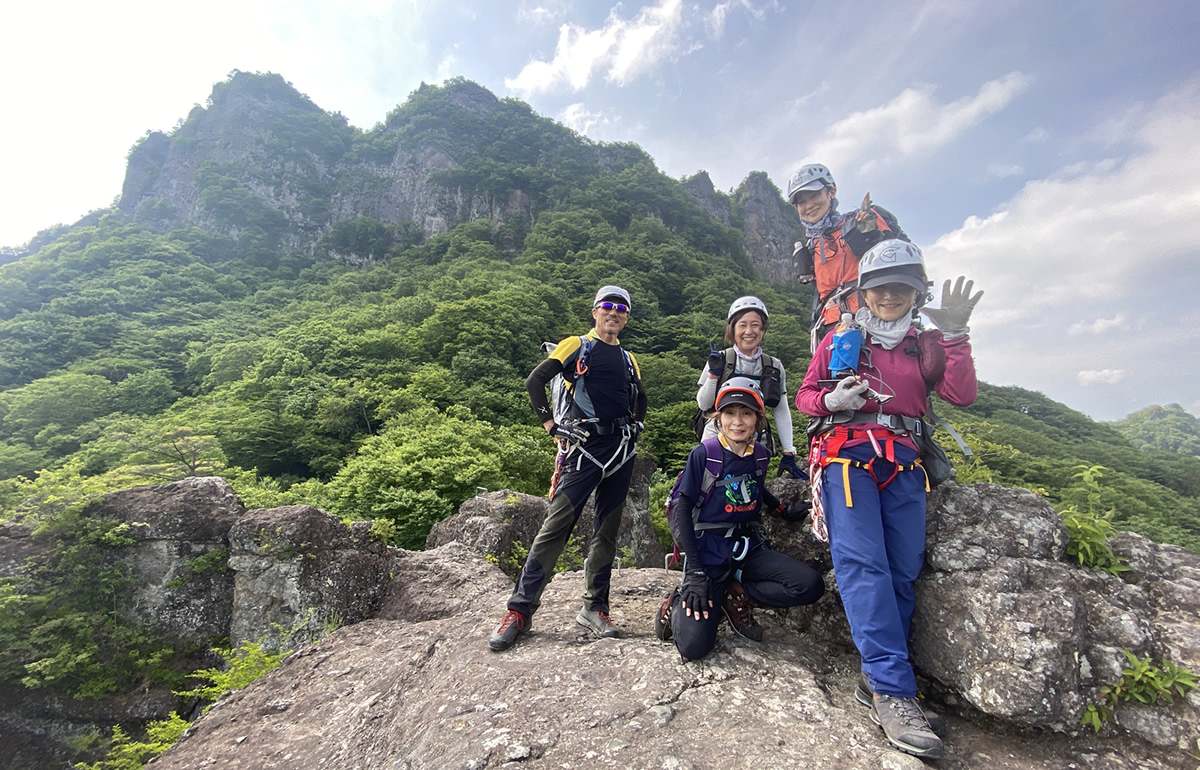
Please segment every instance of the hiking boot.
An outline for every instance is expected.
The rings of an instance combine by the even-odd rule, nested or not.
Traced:
[[[654,626],[654,632],[656,637],[660,640],[665,642],[672,638],[673,632],[671,621],[671,612],[673,601],[679,592],[679,588],[675,588],[668,596],[661,606],[655,617]]]
[[[726,595],[722,604],[722,610],[734,631],[743,637],[760,643],[764,635],[762,628],[754,619],[750,599],[739,582],[735,580],[729,583]]]
[[[932,730],[916,698],[903,698],[875,694],[872,699],[871,720],[880,726],[891,744],[902,751],[918,757],[934,759],[942,757],[943,745],[941,740]]]
[[[496,630],[489,636],[488,645],[494,651],[504,651],[513,645],[521,634],[528,630],[530,623],[530,618],[522,613],[514,610],[509,610],[504,616]]]
[[[616,626],[611,622],[606,611],[582,608],[576,617],[576,623],[588,629],[601,638],[609,638],[618,637],[620,633]]]
[[[874,693],[869,684],[869,680],[865,674],[861,674],[854,695],[857,702],[868,707],[872,706]],[[928,708],[919,696],[917,700],[932,730],[940,735],[945,726],[944,720],[940,714]]]

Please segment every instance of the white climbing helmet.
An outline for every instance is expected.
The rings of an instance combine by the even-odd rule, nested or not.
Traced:
[[[732,322],[736,316],[748,310],[757,310],[761,315],[765,324],[769,317],[765,304],[758,298],[754,296],[745,296],[737,299],[731,304],[727,316],[727,321]]]
[[[836,187],[832,174],[826,166],[819,164],[809,164],[796,171],[789,182],[787,196],[788,203],[794,203],[794,196],[799,192],[806,190],[814,190],[826,187]]]
[[[918,291],[917,306],[924,304],[929,284],[921,250],[915,245],[897,238],[882,241],[869,249],[859,262],[858,289],[863,290],[891,283],[898,283],[910,286]]]

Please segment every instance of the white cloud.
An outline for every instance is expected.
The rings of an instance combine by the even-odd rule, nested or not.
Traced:
[[[924,249],[933,280],[966,273],[986,294],[971,320],[980,377],[991,382],[1021,384],[1073,404],[1083,400],[1130,412],[1148,403],[1181,400],[1179,390],[1200,379],[1200,358],[1187,352],[1200,349],[1200,316],[1193,298],[1200,287],[1196,222],[1200,221],[1200,81],[1195,81],[1142,110],[1139,125],[1129,127],[1130,155],[1090,161],[1026,184],[1013,199],[988,216],[974,216]],[[1122,397],[1098,401],[1079,392],[1080,386],[1109,385]]]
[[[723,36],[725,31],[725,23],[731,11],[737,8],[745,10],[749,15],[758,20],[765,19],[767,9],[778,9],[778,3],[774,1],[767,3],[760,9],[748,0],[727,0],[719,3],[704,17],[705,25],[708,29],[711,37],[717,39]]]
[[[505,87],[526,94],[550,91],[564,84],[576,92],[585,88],[597,71],[605,71],[605,80],[618,85],[624,85],[650,70],[659,62],[670,57],[679,50],[678,35],[682,22],[682,0],[661,0],[657,6],[643,8],[632,21],[626,21],[611,13],[602,29],[588,30],[570,23],[561,25],[554,57],[549,61],[530,61],[515,78],[505,78]]]
[[[925,86],[906,89],[890,102],[883,106],[851,114],[829,127],[803,157],[818,160],[833,168],[844,168],[870,162],[877,164],[895,162],[909,157],[923,155],[950,142],[988,117],[1002,110],[1032,83],[1032,79],[1018,71],[985,83],[976,94],[945,104],[935,103],[932,87]]]
[[[1049,140],[1050,136],[1047,130],[1042,127],[1037,127],[1031,131],[1024,137],[1023,141],[1028,144],[1043,144]]]
[[[989,176],[1000,178],[1005,178],[1022,174],[1024,170],[1022,166],[1011,163],[1006,163],[994,162],[987,165],[987,172]]]
[[[518,20],[531,23],[538,26],[543,26],[558,23],[564,18],[568,10],[566,4],[560,0],[556,2],[545,2],[531,3],[523,1],[518,7],[517,16]]]
[[[611,121],[602,113],[588,111],[582,103],[574,103],[565,108],[558,118],[565,125],[579,133],[590,136],[595,128],[609,125]]]
[[[1118,329],[1127,329],[1128,325],[1125,313],[1118,313],[1114,318],[1099,318],[1091,322],[1080,321],[1069,327],[1067,331],[1069,336],[1076,336],[1082,334],[1100,335]]]
[[[1127,376],[1128,372],[1122,369],[1105,369],[1103,370],[1087,370],[1079,371],[1076,376],[1077,380],[1082,387],[1089,387],[1095,385],[1114,385],[1122,381]]]

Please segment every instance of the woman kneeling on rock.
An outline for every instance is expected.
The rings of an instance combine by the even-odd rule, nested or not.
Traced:
[[[930,440],[924,418],[930,390],[952,405],[965,406],[976,400],[977,384],[966,322],[983,292],[971,297],[972,283],[960,277],[953,291],[946,280],[940,309],[922,310],[941,330],[918,334],[913,324],[916,310],[928,299],[926,271],[920,249],[904,241],[886,240],[868,250],[860,264],[858,286],[864,304],[852,318],[848,315],[820,343],[796,397],[797,410],[811,415],[810,473],[813,487],[813,529],[818,538],[829,541],[837,583],[855,643],[860,653],[863,676],[855,698],[872,706],[871,716],[896,748],[923,758],[941,757],[943,747],[917,697],[917,684],[909,656],[908,639],[915,602],[914,585],[924,561],[927,477],[917,443]]]
[[[761,518],[762,509],[799,521],[808,512],[804,505],[789,510],[764,487],[768,455],[766,448],[753,437],[765,427],[764,404],[758,385],[750,378],[734,376],[719,389],[715,401],[718,436],[702,441],[690,454],[668,514],[673,538],[685,557],[683,582],[663,603],[655,620],[655,635],[663,641],[673,638],[683,659],[696,661],[714,648],[722,613],[728,618],[735,633],[759,642],[763,632],[752,616],[751,600],[770,607],[792,607],[816,602],[825,591],[821,576],[806,564],[769,548]]]

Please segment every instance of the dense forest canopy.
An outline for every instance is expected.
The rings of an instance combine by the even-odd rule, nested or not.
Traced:
[[[724,225],[635,145],[594,143],[510,100],[461,79],[420,89],[369,132],[319,109],[277,76],[236,73],[168,137],[148,137],[130,154],[147,180],[181,153],[198,153],[187,199],[154,198],[151,183],[125,185],[139,206],[95,212],[81,223],[39,235],[28,253],[0,269],[0,497],[7,517],[34,515],[46,502],[200,473],[225,475],[252,506],[309,501],[345,518],[389,518],[401,545],[420,548],[428,527],[482,487],[545,493],[552,447],[528,407],[521,381],[542,355],[538,343],[585,331],[591,291],[605,282],[630,289],[635,309],[623,342],[638,354],[650,399],[645,448],[672,474],[688,451],[696,378],[733,298],[753,292],[772,310],[766,348],[786,363],[793,394],[807,364],[808,289],[761,282],[745,251],[738,192],[718,193],[734,216]],[[1177,407],[1158,408],[1106,426],[1028,390],[984,386],[977,404],[967,410],[940,406],[978,450],[960,477],[1034,488],[1059,506],[1083,500],[1076,466],[1103,466],[1103,504],[1119,525],[1194,549],[1200,548],[1200,441],[1195,419]],[[347,192],[406,152],[450,159],[423,181],[452,199],[519,201],[515,215],[465,220],[430,238],[423,223],[344,209]],[[205,154],[235,107],[260,138],[245,151],[257,166]]]

